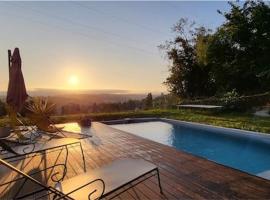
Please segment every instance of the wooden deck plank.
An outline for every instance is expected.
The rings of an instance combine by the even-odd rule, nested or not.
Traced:
[[[156,164],[160,170],[162,186],[164,191],[164,195],[160,195],[157,178],[153,177],[143,182],[119,195],[116,200],[159,199],[252,199],[270,199],[270,181],[241,172],[192,155],[161,144],[114,129],[100,123],[93,123],[92,129],[95,134],[94,138],[82,140],[86,163],[86,171],[105,165],[117,159],[127,157],[138,158],[142,158]],[[51,152],[44,156],[35,157],[32,160],[26,159],[15,164],[20,168],[27,172],[37,168],[40,169],[54,164],[63,162],[65,157],[65,153],[60,154],[60,157],[57,152]],[[80,149],[78,146],[69,148],[68,172],[66,178],[67,179],[84,172]],[[0,181],[11,179],[15,176],[6,174],[0,177]],[[12,195],[13,190],[9,190],[9,195]],[[0,165],[0,175],[3,173]],[[52,180],[48,183],[53,185]],[[46,177],[51,174],[45,174]],[[98,138],[98,142],[94,142]],[[0,192],[0,200],[2,194]]]
[[[231,198],[233,197],[238,198],[258,197],[260,196],[263,198],[269,198],[269,181],[258,177],[252,176],[230,168],[196,157],[190,155],[183,152],[178,151],[169,147],[144,139],[131,135],[125,136],[125,140],[126,144],[124,145],[122,143],[117,146],[125,146],[125,150],[129,152],[131,146],[135,147],[140,150],[138,154],[144,157],[143,152],[146,152],[152,155],[152,159],[159,155],[163,155],[160,161],[163,166],[165,162],[166,163],[165,167],[171,167],[175,168],[177,174],[194,170],[197,170],[197,175],[191,172],[188,178],[195,182],[199,182],[204,188],[206,184],[209,189],[219,194],[222,192],[224,197]],[[165,152],[169,152],[167,153],[170,154],[170,159],[174,160],[178,160],[179,164],[175,164],[169,160],[166,160]],[[149,146],[145,149],[141,150],[142,148],[138,145],[142,141]],[[185,162],[185,158],[189,161],[188,165],[184,168],[181,166],[181,162]],[[201,176],[206,172],[214,174],[210,176]],[[115,138],[111,137],[110,141],[116,140],[119,138]],[[222,187],[227,184],[227,188],[225,191]],[[133,140],[138,140],[138,143],[131,141]],[[261,193],[258,196],[257,192]],[[198,178],[194,179],[194,176]],[[219,184],[223,182],[225,184]]]

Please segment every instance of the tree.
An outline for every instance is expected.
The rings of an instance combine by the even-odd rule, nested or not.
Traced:
[[[177,36],[171,41],[166,42],[159,47],[164,50],[170,62],[169,71],[169,76],[165,82],[170,92],[184,98],[202,97],[206,97],[214,95],[222,95],[234,90],[241,95],[245,95],[269,91],[270,89],[270,10],[269,3],[260,1],[246,1],[241,7],[236,3],[229,2],[231,7],[230,11],[226,13],[218,12],[225,17],[225,21],[214,33],[203,27],[196,27],[194,23],[190,23],[185,19],[180,19],[173,29]]]
[[[148,109],[152,108],[153,106],[153,98],[151,93],[148,93],[145,99],[145,108]]]
[[[98,112],[98,107],[95,101],[92,105],[92,112],[94,113]]]
[[[210,36],[211,30],[207,29],[203,27],[196,27],[195,23],[191,23],[186,19],[181,18],[178,22],[173,28],[173,31],[177,34],[173,41],[166,41],[165,44],[158,46],[163,50],[165,50],[167,57],[171,63],[169,67],[169,76],[164,83],[166,84],[170,92],[177,95],[181,97],[185,97],[208,96],[214,94],[214,84],[213,80],[210,75],[210,69],[206,58],[206,54],[208,46],[208,41]]]
[[[225,17],[226,20],[211,37],[207,53],[208,63],[210,63],[216,82],[217,80],[218,91],[223,92],[231,91],[235,89],[242,94],[246,94],[266,91],[270,90],[270,11],[270,7],[263,2],[246,1],[242,7],[234,3],[230,2],[231,10],[227,13],[218,12]]]
[[[163,109],[167,108],[171,108],[180,102],[180,100],[177,96],[170,94],[166,94],[165,96],[162,92],[161,95],[154,98],[153,101],[153,106],[156,108]]]
[[[163,109],[161,108],[166,108],[166,97],[162,92],[161,95],[154,98],[153,101],[153,107],[156,108]]]

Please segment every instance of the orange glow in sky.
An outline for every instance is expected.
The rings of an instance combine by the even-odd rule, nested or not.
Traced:
[[[168,62],[164,54],[156,47],[173,37],[171,27],[182,17],[187,18],[209,28],[214,29],[224,21],[223,17],[216,12],[217,9],[226,10],[228,6],[227,2],[127,2],[89,2],[79,4],[68,2],[0,2],[0,26],[6,29],[0,33],[0,92],[8,89],[8,66],[7,49],[12,50],[16,47],[20,48],[22,63],[22,69],[27,90],[38,88],[83,90],[94,89],[116,89],[133,91],[158,92],[164,92],[168,90],[163,83],[168,75]],[[91,12],[90,8],[99,12]]]

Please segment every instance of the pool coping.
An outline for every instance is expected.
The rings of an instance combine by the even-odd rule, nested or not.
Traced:
[[[174,123],[178,123],[182,125],[187,127],[198,128],[209,131],[213,132],[214,131],[220,133],[238,136],[242,137],[246,137],[250,138],[257,139],[268,142],[270,142],[270,134],[266,133],[251,131],[241,129],[231,128],[224,127],[211,125],[207,124],[203,124],[195,122],[190,122],[178,120],[171,119],[165,118],[160,118],[161,121],[169,122]]]
[[[167,118],[162,118],[155,117],[151,118],[127,118],[116,120],[103,121],[100,123],[103,123],[109,125],[123,124],[132,123],[148,122],[155,121],[160,121],[181,124],[182,126],[195,128],[198,129],[202,129],[207,131],[216,132],[229,135],[241,137],[246,137],[254,139],[259,140],[268,144],[270,144],[270,134],[266,133],[252,131],[240,129],[217,126],[195,122],[191,122],[173,119]]]
[[[218,134],[219,133],[236,136],[239,137],[244,137],[253,138],[269,145],[270,143],[270,135],[267,135],[267,133],[263,133],[257,132],[238,129],[221,127],[193,122],[188,122],[179,120],[164,118],[125,118],[127,119],[116,120],[104,121],[100,123],[107,125],[111,128],[127,134],[131,134],[134,136],[142,138],[146,140],[150,140],[150,141],[176,149],[178,151],[184,152],[195,157],[206,160],[225,167],[230,168],[237,171],[259,178],[263,179],[267,181],[270,181],[270,177],[268,178],[250,173],[236,168],[219,163],[214,160],[212,160],[181,150],[174,147],[157,142],[144,137],[133,134],[129,132],[118,129],[110,126],[109,125],[123,124],[134,123],[147,122],[156,121],[160,121],[173,123],[177,123],[182,125],[188,127],[192,126],[193,129],[195,124],[195,128],[202,128],[205,130],[213,132],[214,131],[218,131]]]

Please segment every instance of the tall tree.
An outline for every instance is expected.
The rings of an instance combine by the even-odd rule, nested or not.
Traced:
[[[226,18],[225,24],[221,25],[211,38],[207,53],[208,61],[212,67],[212,71],[218,86],[218,90],[222,92],[229,91],[235,89],[241,94],[253,93],[270,90],[270,9],[269,5],[263,2],[246,1],[242,7],[234,3],[229,3],[232,9],[227,13],[218,12]]]
[[[181,18],[173,28],[173,30],[176,34],[175,40],[167,41],[163,45],[159,45],[161,49],[165,50],[167,56],[170,62],[169,71],[170,72],[169,76],[164,83],[168,86],[168,88],[172,93],[182,97],[208,96],[214,94],[214,84],[213,80],[210,75],[210,69],[206,59],[206,53],[208,46],[208,41],[210,36],[211,30],[207,29],[203,27],[196,27],[195,23],[191,23],[186,19]]]
[[[249,94],[270,91],[270,7],[268,2],[256,1],[247,1],[241,7],[236,3],[229,3],[231,7],[230,11],[226,13],[218,12],[225,17],[225,22],[213,33],[209,30],[203,27],[196,27],[194,23],[190,23],[185,19],[180,19],[178,23],[172,28],[176,35],[172,41],[166,41],[165,44],[160,46],[165,52],[170,62],[169,71],[169,75],[165,82],[168,87],[169,91],[181,97],[200,97],[221,94],[234,90],[241,94]]]
[[[149,109],[153,107],[153,98],[151,93],[148,93],[145,99],[145,108]]]

